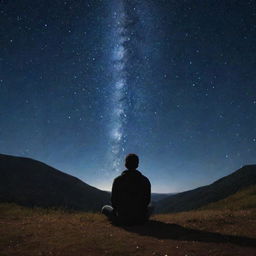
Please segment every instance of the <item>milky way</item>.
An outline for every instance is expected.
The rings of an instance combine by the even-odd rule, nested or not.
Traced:
[[[112,32],[113,36],[112,52],[111,56],[112,66],[111,96],[110,94],[111,101],[110,114],[110,150],[109,155],[110,165],[112,165],[112,170],[116,172],[120,171],[120,166],[123,161],[122,157],[126,149],[126,145],[127,135],[125,131],[126,130],[127,118],[132,109],[133,105],[131,94],[133,92],[133,98],[139,98],[134,89],[132,89],[129,68],[135,64],[130,64],[133,53],[137,48],[130,45],[137,41],[135,27],[138,23],[138,17],[136,13],[136,8],[137,4],[136,1],[114,1],[112,6],[114,6],[112,16],[113,24],[113,28]],[[137,54],[136,58],[139,58]]]
[[[112,55],[113,69],[112,73],[113,79],[112,86],[113,86],[111,98],[112,102],[111,111],[111,129],[110,134],[111,144],[112,162],[113,170],[118,170],[120,163],[120,152],[124,150],[123,145],[125,142],[124,126],[126,121],[125,105],[126,103],[125,97],[127,94],[127,88],[126,71],[125,73],[127,58],[127,54],[125,44],[129,39],[126,35],[125,30],[125,20],[126,18],[123,1],[120,1],[117,6],[116,10],[113,14],[114,21],[113,28],[114,48],[112,51]]]

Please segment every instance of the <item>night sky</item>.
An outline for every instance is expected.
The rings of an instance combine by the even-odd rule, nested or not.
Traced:
[[[153,192],[177,192],[208,184],[246,164],[256,164],[256,1],[211,0],[207,1],[185,0],[78,0],[74,1],[46,0],[2,0],[0,7],[0,153],[34,158],[75,176],[92,185],[102,189],[110,189],[114,177],[124,170],[123,157],[129,153],[137,153],[141,161],[139,168],[151,181]]]

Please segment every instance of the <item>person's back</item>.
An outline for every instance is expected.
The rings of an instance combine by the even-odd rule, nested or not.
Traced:
[[[150,201],[150,184],[149,180],[138,171],[136,170],[127,170],[122,173],[122,175],[118,177],[114,180],[112,191],[111,201],[112,205],[117,212],[120,219],[125,222],[134,222],[132,221],[138,222],[142,221],[146,218],[147,214],[147,208]]]
[[[148,218],[150,213],[149,212],[148,206],[150,202],[151,194],[151,186],[149,180],[144,176],[136,169],[138,166],[139,160],[136,154],[130,154],[126,157],[126,161],[125,166],[128,168],[123,173],[114,180],[112,188],[111,201],[113,209],[110,215],[111,208],[108,206],[103,207],[102,212],[111,218],[120,223],[125,224],[141,224],[145,222]]]

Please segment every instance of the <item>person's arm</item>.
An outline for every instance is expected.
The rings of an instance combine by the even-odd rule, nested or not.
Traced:
[[[149,205],[151,201],[151,184],[149,180],[148,181],[147,196],[147,205]]]
[[[118,191],[117,186],[118,188],[117,182],[115,179],[112,186],[111,201],[111,203],[113,208],[117,208],[118,204]]]
[[[144,198],[146,206],[148,206],[150,204],[151,198],[151,186],[150,182],[146,177],[145,188],[145,198]]]

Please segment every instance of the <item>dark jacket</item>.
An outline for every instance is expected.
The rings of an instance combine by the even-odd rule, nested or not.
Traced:
[[[116,211],[119,218],[127,220],[140,220],[145,218],[147,214],[147,208],[150,202],[151,198],[151,185],[147,177],[143,176],[139,171],[135,170],[126,170],[114,180],[112,188],[111,202],[114,209]]]

